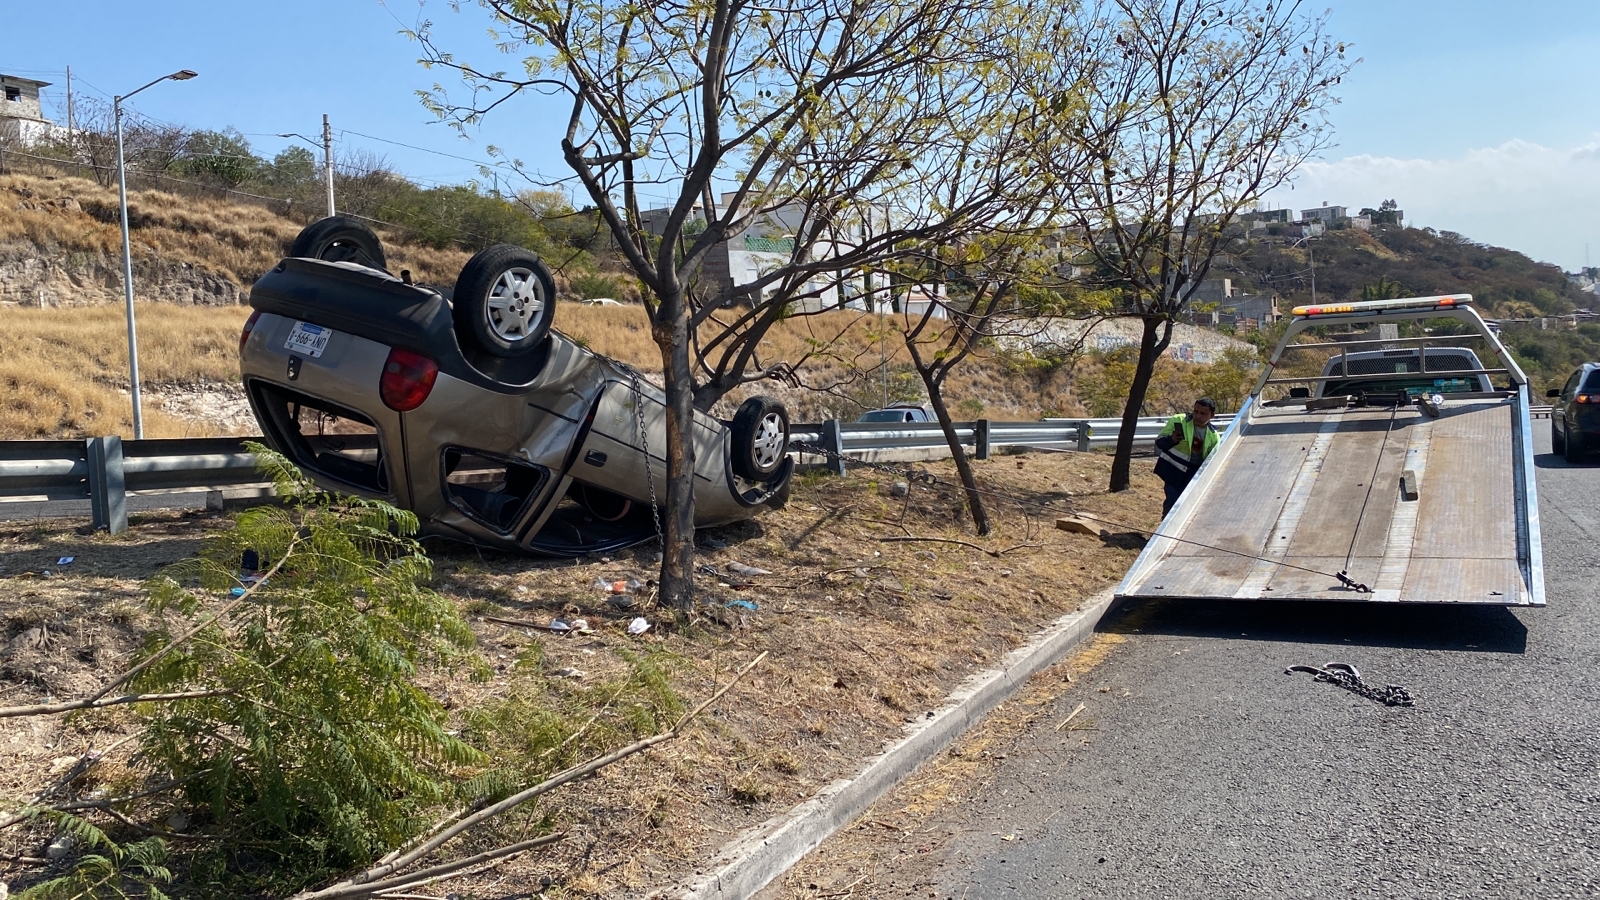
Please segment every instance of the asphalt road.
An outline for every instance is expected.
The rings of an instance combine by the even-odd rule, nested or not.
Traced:
[[[1049,715],[1019,739],[983,792],[918,830],[946,836],[926,853],[903,855],[860,886],[870,896],[978,898],[1471,897],[1600,897],[1600,462],[1573,468],[1550,453],[1546,431],[1539,436],[1538,475],[1549,607],[1542,609],[1166,603],[1112,611],[1100,630],[1124,633],[1128,639]],[[1332,660],[1354,663],[1374,684],[1402,684],[1418,698],[1416,708],[1389,708],[1283,668]],[[1054,728],[1081,701],[1089,731]]]

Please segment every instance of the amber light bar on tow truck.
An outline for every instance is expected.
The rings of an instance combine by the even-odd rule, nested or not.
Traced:
[[[1471,294],[1461,294],[1429,297],[1366,301],[1332,305],[1300,306],[1292,309],[1292,315],[1303,317],[1374,312],[1452,308],[1466,305],[1474,302]]]

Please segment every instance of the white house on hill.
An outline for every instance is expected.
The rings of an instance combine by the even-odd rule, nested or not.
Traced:
[[[51,83],[7,75],[0,74],[0,139],[9,139],[25,145],[30,145],[50,135],[56,128],[55,124],[43,116],[40,94],[40,90]]]

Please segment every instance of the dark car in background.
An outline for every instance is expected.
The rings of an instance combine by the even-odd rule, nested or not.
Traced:
[[[897,423],[930,422],[935,420],[931,413],[923,407],[911,405],[899,405],[882,409],[869,411],[860,416],[857,421],[869,423]]]
[[[1591,362],[1583,365],[1569,377],[1562,388],[1549,390],[1546,395],[1551,399],[1552,443],[1555,452],[1562,453],[1568,462],[1577,462],[1585,455],[1600,451],[1600,362]]]
[[[469,259],[451,288],[413,283],[409,273],[389,274],[377,236],[357,220],[336,216],[308,225],[280,262],[254,284],[240,349],[242,375],[249,402],[268,442],[326,489],[391,501],[418,514],[425,532],[472,542],[559,556],[610,551],[655,537],[666,481],[665,397],[662,389],[625,364],[593,352],[550,327],[556,306],[554,279],[535,253],[511,245],[491,246]],[[788,457],[789,421],[782,404],[754,396],[727,422],[697,411],[693,423],[696,526],[732,523],[784,502],[794,461]]]

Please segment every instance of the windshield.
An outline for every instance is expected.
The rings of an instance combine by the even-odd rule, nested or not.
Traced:
[[[1600,369],[1595,369],[1589,373],[1583,383],[1582,390],[1589,392],[1600,392]]]

